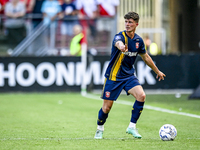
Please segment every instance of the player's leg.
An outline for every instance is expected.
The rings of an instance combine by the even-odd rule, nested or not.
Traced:
[[[113,103],[113,101],[109,100],[104,100],[103,102],[103,106],[102,107],[99,111],[97,123],[99,127],[100,126],[104,125],[104,123],[105,123],[108,116],[108,114],[110,111],[112,107]]]
[[[108,114],[110,111],[112,107],[114,101],[109,100],[105,100],[103,101],[103,105],[102,107],[99,111],[97,123],[97,130],[94,138],[97,139],[102,139],[103,135],[104,127],[104,122],[105,124],[107,117],[108,119]]]
[[[103,86],[102,95],[102,99],[104,99],[102,108],[99,110],[97,124],[97,130],[94,138],[97,139],[102,139],[102,137],[104,129],[104,125],[108,116],[109,113],[112,107],[114,101],[117,99],[123,88],[123,82],[112,81],[110,80],[105,79],[104,88]]]
[[[134,87],[129,90],[128,93],[129,93],[135,97],[136,99],[136,100],[133,106],[132,110],[132,114],[129,126],[128,127],[126,132],[133,135],[133,136],[137,138],[141,138],[142,137],[138,132],[136,128],[136,125],[137,121],[139,118],[142,112],[145,100],[145,96],[146,97],[143,89],[141,85],[138,85]]]
[[[132,95],[136,98],[136,100],[134,104],[132,109],[132,113],[130,123],[127,129],[127,133],[129,133],[133,135],[133,136],[137,138],[141,138],[141,135],[137,132],[136,127],[137,120],[138,120],[143,109],[144,101],[145,101],[145,97],[146,97],[143,89],[138,80],[134,75],[133,77],[126,81],[126,85],[125,85],[124,89],[127,93],[127,95],[131,94]]]
[[[132,95],[136,98],[137,101],[141,102],[145,102],[145,100],[146,96],[144,91],[141,85],[138,85],[134,87],[129,90],[128,93]]]
[[[146,95],[145,94],[143,89],[142,86],[138,85],[139,86],[136,86],[129,90],[129,93],[135,97],[136,99],[136,100],[133,106],[132,113],[131,122],[136,124],[137,120],[139,119],[140,115],[142,112],[145,100]]]

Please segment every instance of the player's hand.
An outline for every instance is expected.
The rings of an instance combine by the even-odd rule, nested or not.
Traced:
[[[129,51],[128,50],[128,47],[126,43],[125,45],[125,52]]]
[[[166,76],[163,72],[159,71],[156,78],[158,79],[158,81],[164,80],[164,76],[165,78]]]
[[[128,52],[128,47],[126,43],[125,45],[121,45],[119,46],[121,51],[124,52]]]

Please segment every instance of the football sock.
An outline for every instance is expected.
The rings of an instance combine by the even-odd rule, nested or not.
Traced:
[[[108,113],[104,113],[102,109],[102,107],[99,111],[97,123],[97,125],[103,125],[105,123],[108,116]]]
[[[143,110],[144,102],[141,102],[136,100],[133,106],[131,120],[132,123],[136,123],[139,118],[142,111]]]
[[[104,131],[104,125],[98,125],[97,128],[99,130]]]
[[[136,128],[136,123],[130,122],[129,126],[127,127],[132,128]]]

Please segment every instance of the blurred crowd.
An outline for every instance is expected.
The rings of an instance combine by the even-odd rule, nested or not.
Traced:
[[[112,19],[104,19],[107,18],[114,18],[116,15],[117,7],[119,4],[119,0],[0,0],[1,26],[1,31],[6,34],[8,41],[8,45],[13,48],[22,41],[27,34],[27,30],[26,25],[27,18],[31,21],[32,29],[36,28],[40,24],[50,25],[52,22],[56,22],[58,28],[60,33],[60,46],[64,48],[70,44],[65,41],[71,41],[76,35],[80,35],[73,41],[79,41],[89,40],[94,42],[100,40],[96,37],[103,37],[104,34],[109,32],[113,28]],[[87,34],[88,36],[83,36]],[[105,43],[106,41],[102,42]]]

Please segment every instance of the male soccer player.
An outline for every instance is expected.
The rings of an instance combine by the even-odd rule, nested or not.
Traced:
[[[139,118],[142,111],[145,100],[145,94],[142,87],[139,82],[137,78],[134,74],[134,70],[133,65],[138,54],[140,55],[143,60],[157,75],[158,81],[164,80],[165,74],[160,71],[156,66],[146,51],[144,43],[141,37],[135,33],[136,28],[139,22],[139,15],[134,12],[129,12],[124,16],[125,22],[125,26],[126,30],[119,33],[115,35],[112,46],[111,58],[109,64],[105,73],[105,81],[104,86],[102,92],[103,106],[99,111],[97,123],[97,129],[94,139],[102,139],[103,135],[104,128],[104,124],[112,107],[113,103],[118,97],[122,90],[123,89],[126,91],[127,95],[132,94],[136,99],[132,109],[132,113],[130,123],[125,133],[132,134],[136,138],[143,138],[136,129],[136,123]]]

